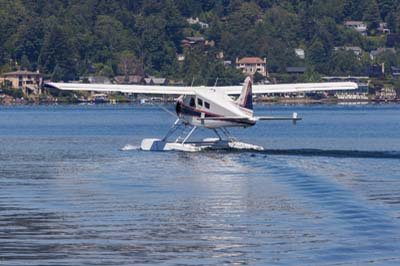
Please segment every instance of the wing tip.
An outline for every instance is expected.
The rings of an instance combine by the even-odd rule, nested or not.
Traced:
[[[45,84],[44,82],[44,87],[46,88],[55,89],[60,89],[58,90],[62,89],[56,85],[58,84],[51,82],[46,82]]]

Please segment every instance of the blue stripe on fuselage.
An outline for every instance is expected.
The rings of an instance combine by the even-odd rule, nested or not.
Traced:
[[[200,118],[202,112],[186,105],[182,104],[181,107],[181,114],[184,115],[198,117]],[[251,121],[245,121],[238,119],[233,118],[231,119],[225,119],[220,121],[235,123],[239,124],[243,126],[251,126],[255,125],[255,122]],[[202,113],[205,113],[205,117],[219,117],[224,118],[222,117],[224,116],[215,114],[204,112]]]
[[[186,115],[192,116],[196,116],[201,117],[202,112],[187,106],[183,104],[181,106],[181,114]],[[220,117],[220,115],[212,114],[207,112],[203,112],[205,115],[205,117]]]

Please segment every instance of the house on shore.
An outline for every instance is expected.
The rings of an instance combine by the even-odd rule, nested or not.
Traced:
[[[268,75],[267,67],[266,62],[266,58],[262,59],[258,57],[245,57],[240,59],[236,57],[236,68],[241,70],[244,74],[253,76],[254,74],[258,73],[265,77]]]
[[[38,71],[34,72],[23,70],[19,70],[13,72],[3,73],[0,77],[0,84],[7,86],[13,89],[22,89],[25,95],[26,94],[32,93],[37,94],[41,94],[41,87],[42,89],[44,75]]]

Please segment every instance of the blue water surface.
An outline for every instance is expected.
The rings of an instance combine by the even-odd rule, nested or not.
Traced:
[[[247,129],[232,129],[232,133],[241,140],[264,146],[266,152],[203,152],[199,153],[126,151],[119,150],[128,144],[139,147],[142,138],[163,136],[174,121],[174,117],[155,106],[121,105],[97,105],[93,106],[0,106],[0,265],[400,265],[400,106],[390,105],[341,106],[337,105],[296,106],[256,106],[256,115],[291,116],[292,112],[297,112],[304,119],[294,126],[289,122],[264,122]],[[209,133],[203,130],[197,133],[198,138]]]

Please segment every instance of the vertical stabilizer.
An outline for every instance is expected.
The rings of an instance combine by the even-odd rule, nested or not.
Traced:
[[[247,109],[253,110],[253,106],[252,87],[252,82],[250,77],[247,77],[245,80],[241,93],[239,97],[236,101],[237,104]]]

